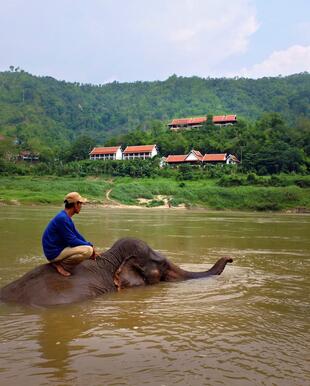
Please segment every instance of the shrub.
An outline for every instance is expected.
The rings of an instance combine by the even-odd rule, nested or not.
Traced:
[[[235,175],[227,176],[229,175],[224,175],[219,179],[218,184],[220,186],[226,187],[239,186],[244,185],[244,181],[242,177]]]
[[[246,179],[247,184],[249,185],[256,184],[258,181],[258,177],[255,173],[252,173],[248,174],[248,175]]]
[[[296,185],[301,188],[309,188],[310,186],[310,178],[299,178],[294,180],[295,185]]]
[[[149,207],[154,207],[163,206],[165,204],[163,200],[153,200],[149,202],[149,204],[148,202],[146,206]]]

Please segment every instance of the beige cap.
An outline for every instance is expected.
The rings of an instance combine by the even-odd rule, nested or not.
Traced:
[[[87,201],[87,199],[83,197],[77,192],[70,192],[65,196],[64,201],[67,201],[69,203],[78,203],[76,202],[86,203]]]

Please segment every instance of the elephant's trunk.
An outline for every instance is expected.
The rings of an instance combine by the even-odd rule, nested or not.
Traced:
[[[169,268],[165,274],[164,281],[175,281],[202,278],[216,275],[220,275],[223,271],[227,263],[232,263],[233,259],[229,257],[221,257],[209,270],[201,272],[192,272],[184,270],[177,266],[171,263]]]

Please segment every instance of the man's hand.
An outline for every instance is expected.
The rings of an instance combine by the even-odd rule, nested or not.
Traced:
[[[93,248],[93,253],[90,258],[91,259],[96,260],[97,257],[100,256],[100,255],[95,248],[94,246]]]

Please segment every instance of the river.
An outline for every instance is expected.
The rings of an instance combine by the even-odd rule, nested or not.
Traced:
[[[310,385],[309,360],[309,327],[310,215],[193,211],[179,210],[150,210],[91,208],[86,207],[74,220],[81,233],[103,250],[120,237],[131,236],[143,239],[170,258],[173,262],[189,270],[206,270],[221,256],[230,254],[235,260],[219,277],[175,283],[163,283],[145,288],[131,289],[101,297],[89,302],[47,309],[38,309],[0,303],[0,385],[46,385],[159,385]],[[1,206],[0,211],[0,287],[17,278],[30,269],[45,262],[40,245],[41,234],[48,221],[60,209],[53,207],[17,207]]]

